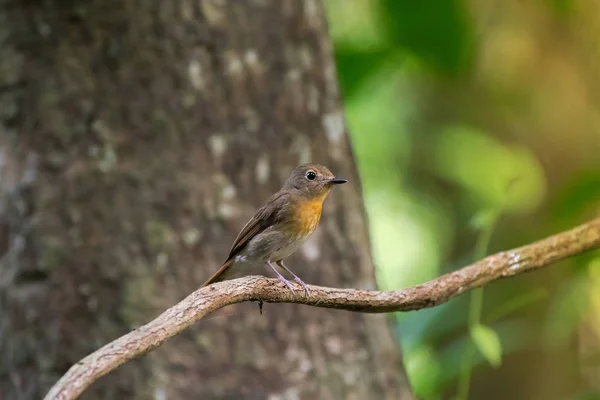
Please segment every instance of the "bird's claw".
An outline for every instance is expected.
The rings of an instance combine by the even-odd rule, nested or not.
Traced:
[[[286,279],[282,276],[278,276],[278,279],[282,281],[291,291],[294,295],[295,297],[295,292],[292,286],[290,281]]]
[[[296,277],[295,277],[294,281],[300,284],[304,289],[306,297],[309,297],[310,295],[310,290],[308,287],[300,278]]]

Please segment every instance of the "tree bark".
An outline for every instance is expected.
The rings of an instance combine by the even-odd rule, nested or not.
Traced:
[[[323,163],[352,182],[327,199],[321,225],[310,241],[287,263],[308,283],[342,287],[375,288],[375,283],[358,177],[347,138],[323,8],[319,1],[116,1],[0,0],[0,243],[2,254],[0,273],[0,391],[3,399],[39,399],[70,365],[97,348],[149,320],[196,289],[222,262],[234,237],[258,206],[275,190],[298,163],[310,161]],[[233,398],[412,399],[396,341],[384,316],[355,314],[286,304],[266,306],[262,316],[255,305],[241,304],[201,323],[202,329],[192,328],[154,352],[101,379],[86,392],[85,399]]]

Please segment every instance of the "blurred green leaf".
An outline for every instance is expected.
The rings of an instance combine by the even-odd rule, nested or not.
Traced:
[[[477,230],[482,230],[487,229],[494,225],[498,217],[498,212],[493,209],[482,209],[474,215],[470,221],[470,226]]]
[[[467,8],[462,0],[425,1],[403,0],[381,0],[380,7],[391,42],[403,48],[438,71],[456,75],[464,71],[466,65],[470,62],[474,39],[470,18],[467,13]]]
[[[471,337],[478,350],[488,361],[493,366],[498,368],[501,364],[501,345],[499,337],[495,331],[489,327],[479,324],[472,327],[470,331]]]
[[[428,398],[435,394],[435,391],[439,388],[440,362],[432,347],[426,345],[422,345],[415,348],[408,352],[405,359],[407,372],[412,387],[415,392],[421,398]]]
[[[440,134],[436,136],[434,146],[434,162],[432,166],[437,174],[462,186],[487,208],[498,209],[508,212],[519,212],[530,211],[539,205],[543,199],[546,189],[546,184],[544,172],[535,154],[525,148],[513,146],[509,147],[497,140],[489,134],[467,126],[452,126],[444,128]]]

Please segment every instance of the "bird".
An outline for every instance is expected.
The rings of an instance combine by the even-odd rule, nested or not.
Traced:
[[[346,179],[336,177],[326,166],[313,163],[306,163],[296,167],[285,182],[282,188],[270,197],[266,202],[245,225],[235,239],[225,262],[201,287],[227,279],[237,269],[248,263],[252,264],[263,263],[274,271],[277,277],[281,281],[295,294],[292,284],[276,269],[275,264],[292,275],[293,280],[303,287],[306,295],[309,296],[310,292],[306,284],[284,264],[283,260],[290,256],[301,247],[317,228],[321,216],[323,203],[333,186],[347,183]]]

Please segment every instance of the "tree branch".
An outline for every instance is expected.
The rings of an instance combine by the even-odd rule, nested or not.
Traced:
[[[74,399],[96,380],[123,364],[152,350],[208,314],[225,306],[246,301],[260,301],[278,303],[297,303],[319,307],[369,313],[378,313],[414,310],[436,306],[454,297],[498,279],[511,276],[547,266],[556,261],[593,249],[600,248],[600,217],[578,227],[522,247],[489,256],[473,264],[423,284],[396,291],[372,291],[311,286],[310,298],[305,297],[303,290],[298,285],[295,296],[279,280],[253,276],[217,283],[196,291],[149,323],[117,339],[84,358],[72,367],[54,386],[44,399]]]

